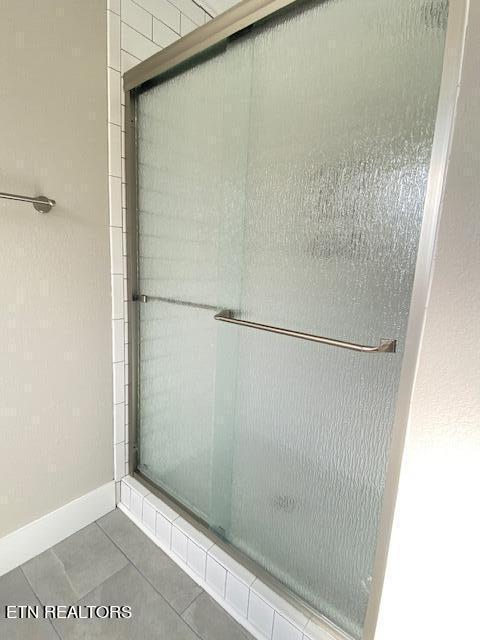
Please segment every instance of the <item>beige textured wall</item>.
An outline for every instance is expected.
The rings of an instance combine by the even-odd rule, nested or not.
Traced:
[[[458,106],[437,243],[432,285],[412,402],[386,574],[375,640],[446,640],[478,637],[478,622],[480,557],[480,207],[480,3],[471,1]]]
[[[29,204],[0,200],[0,450],[1,470],[0,493],[0,537],[112,479],[112,434],[111,309],[108,223],[106,45],[106,6],[102,0],[2,0],[0,28],[0,128],[0,190],[24,194],[42,193],[57,200],[57,207],[42,217]]]

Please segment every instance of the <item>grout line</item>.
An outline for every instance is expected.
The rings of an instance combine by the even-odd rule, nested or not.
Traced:
[[[251,586],[253,585],[253,581],[250,586],[249,584],[248,590],[247,609],[245,618],[248,620],[249,619],[250,605],[252,591]]]
[[[59,640],[63,640],[61,635],[60,634],[60,633],[55,626],[51,620],[49,620],[50,623],[55,633],[59,639]]]
[[[160,541],[147,530],[143,522],[134,514],[132,510],[123,503],[120,503],[119,510],[129,519],[149,538],[168,556],[178,565],[181,570],[185,573],[211,598],[216,602],[225,613],[227,617],[235,622],[248,634],[254,639],[263,640],[272,640],[271,637],[267,638],[242,614],[227,600],[225,596],[222,596],[197,574],[192,569],[182,558],[175,553],[172,546],[168,551],[163,549],[160,545]],[[230,573],[227,569],[225,573]],[[202,584],[197,581],[201,580]],[[189,539],[189,536],[185,536]],[[273,606],[271,608],[275,610]]]
[[[208,15],[212,18],[216,17],[212,15],[204,7],[195,0],[192,0],[193,3],[201,9]]]
[[[142,62],[142,60],[133,54],[128,51],[129,50],[123,49],[121,46],[120,50],[134,58],[139,62]],[[120,70],[121,78],[123,78],[123,74]],[[122,93],[125,94],[125,91],[123,91],[123,86],[122,88]],[[126,106],[122,104],[121,106]]]
[[[123,554],[126,558],[127,564],[117,570],[96,586],[91,589],[84,595],[77,599],[73,604],[78,604],[82,600],[87,597],[94,592],[97,588],[101,586],[110,579],[117,574],[128,567],[129,563],[134,566],[132,562]],[[106,534],[101,527],[99,527],[104,534]],[[97,524],[97,521],[94,522]]]
[[[102,581],[97,585],[91,589],[85,594],[81,596],[72,602],[72,606],[79,603],[79,602],[112,577],[128,566],[128,564],[132,564],[127,556],[120,550],[121,554],[127,559],[127,564],[116,571]],[[39,604],[43,606],[43,603],[24,571],[22,565],[20,565],[20,569],[25,579],[32,590]],[[48,619],[58,638],[62,640],[62,636],[54,623],[52,619]],[[103,529],[98,525],[98,521],[95,521],[89,524],[96,524],[102,533],[106,534]],[[53,547],[49,547],[46,551],[51,551],[59,561],[59,559],[53,550]],[[73,591],[74,591],[73,587],[67,574],[65,574],[66,577]]]
[[[19,568],[23,576],[33,593],[36,600],[38,601],[39,605],[43,605],[42,601],[41,601],[39,596],[33,586],[30,582],[28,578],[23,569],[23,565],[20,565]],[[48,621],[59,639],[62,640],[62,639],[59,633],[53,623],[51,619],[48,619]],[[37,554],[40,555],[42,554]],[[36,557],[38,556],[33,556]]]
[[[206,593],[200,586],[199,588],[201,589],[200,593],[196,595],[193,599],[179,614],[182,618],[183,620],[183,615],[190,607],[202,594]]]
[[[170,608],[192,631],[197,638],[202,639],[190,625],[182,616],[168,601],[163,594],[159,592],[155,586],[151,581],[141,570],[126,554],[111,537],[105,529],[96,521],[98,525],[115,546],[126,556],[129,561],[139,573],[151,586],[165,602]],[[150,539],[130,520],[117,507],[116,510],[125,518],[148,540]],[[198,585],[194,583],[201,591],[192,601],[192,602],[205,591]],[[176,563],[174,563],[177,568],[194,582]],[[157,547],[158,550],[173,562],[169,556],[163,552],[163,550]],[[142,514],[143,512],[143,498],[142,500]],[[149,540],[153,543],[153,541]]]
[[[226,599],[227,591],[226,592],[227,586],[227,584],[228,570],[212,556],[210,556],[219,566],[223,568],[225,572],[223,594],[224,592],[223,598]],[[250,599],[250,587],[249,589],[249,601]],[[207,562],[208,560],[208,553],[207,555]]]
[[[144,38],[151,42],[155,42],[153,40],[153,20],[152,23],[152,38],[151,38],[140,31],[137,30],[137,29],[127,22],[125,22],[121,17],[121,24],[125,25],[140,35]],[[152,14],[149,15],[153,18]],[[127,53],[131,53],[129,52],[127,51]],[[124,51],[126,51],[125,48]],[[134,54],[129,54],[132,55]]]
[[[192,0],[193,4],[194,4],[203,11],[211,18],[213,19],[217,16],[212,15],[209,11],[195,0]],[[148,13],[151,13],[140,4],[138,0],[132,0],[132,2],[141,8]],[[169,0],[167,0],[168,4],[169,4],[175,8],[176,10],[180,12],[180,11],[179,7]],[[152,14],[150,14],[154,17],[157,17]],[[196,22],[194,21],[192,20],[192,22]],[[199,25],[197,26],[201,26],[203,25]],[[158,19],[160,18],[155,18]]]
[[[155,18],[155,19],[166,27],[171,31],[179,36],[179,39],[181,36],[180,32],[169,25],[159,18]],[[153,40],[153,30],[152,31],[152,40],[155,44],[159,44],[157,42]],[[160,45],[157,46],[161,46],[163,50],[165,48]],[[180,12],[179,10],[180,15],[184,15]],[[152,29],[153,29],[153,25],[152,24]]]

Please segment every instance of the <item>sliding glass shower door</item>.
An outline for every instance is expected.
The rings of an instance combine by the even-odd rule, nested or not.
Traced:
[[[308,604],[356,638],[360,638],[367,604],[393,416],[405,337],[437,107],[448,7],[444,0],[333,0],[324,2],[298,2],[142,88],[136,95],[138,215],[138,293],[148,296],[146,304],[139,304],[138,470],[210,525],[220,536],[248,556]],[[383,340],[397,340],[397,352],[352,350],[222,321],[223,316],[362,345],[379,346]]]

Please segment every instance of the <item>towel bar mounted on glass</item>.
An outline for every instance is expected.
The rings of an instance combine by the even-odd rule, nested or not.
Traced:
[[[44,196],[39,196],[33,197],[14,194],[2,192],[0,192],[0,198],[8,199],[27,202],[32,203],[35,209],[40,213],[46,213],[50,211],[56,204],[55,200],[53,200]]]
[[[215,320],[247,327],[297,338],[323,344],[365,353],[392,353],[396,352],[397,340],[391,340],[381,339],[377,346],[362,345],[301,332],[235,318],[234,313],[230,310],[222,310],[214,316]],[[133,295],[133,302],[138,302],[145,303],[152,300],[173,304],[209,310],[216,310],[216,306],[164,297],[156,296],[139,295]]]
[[[233,312],[229,310],[223,310],[214,316],[215,320],[231,323],[256,329],[288,336],[347,349],[360,352],[371,353],[375,352],[386,353],[392,353],[396,351],[396,340],[380,340],[379,345],[375,346],[362,345],[301,332],[239,319],[235,318]]]

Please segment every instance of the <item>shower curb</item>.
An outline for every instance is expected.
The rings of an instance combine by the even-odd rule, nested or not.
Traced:
[[[240,564],[146,488],[132,476],[126,476],[121,480],[119,509],[137,526],[228,613],[257,640],[350,640],[347,635],[320,627],[314,619],[309,618],[262,582],[255,575]]]

